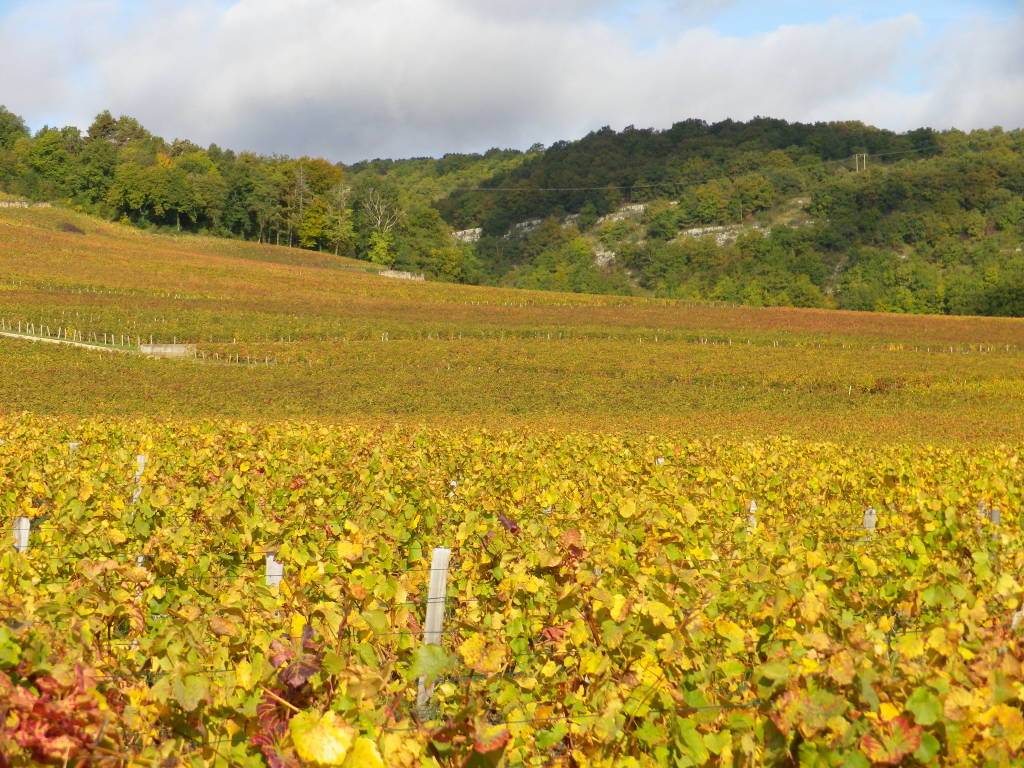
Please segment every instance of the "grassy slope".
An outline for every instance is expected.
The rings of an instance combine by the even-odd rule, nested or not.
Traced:
[[[1024,436],[1024,321],[992,318],[955,318],[691,305],[665,301],[557,294],[396,281],[363,271],[367,265],[314,253],[214,239],[157,237],[60,210],[0,210],[0,316],[94,331],[194,340],[204,352],[274,358],[278,364],[258,367],[103,356],[85,351],[0,339],[0,399],[4,409],[76,414],[220,415],[243,418],[316,418],[333,421],[508,425],[669,431],[683,434],[748,436],[778,434],[858,440],[1013,440]],[[85,235],[60,231],[64,222],[74,223]]]

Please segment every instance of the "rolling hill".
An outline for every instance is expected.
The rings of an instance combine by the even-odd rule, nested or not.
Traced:
[[[6,411],[28,410],[82,417],[98,414],[290,419],[502,427],[528,423],[536,427],[669,432],[684,435],[789,435],[850,440],[992,440],[1020,438],[1024,424],[1024,321],[998,318],[955,318],[788,308],[758,308],[675,300],[557,293],[398,280],[380,276],[360,262],[294,249],[203,237],[156,235],[55,207],[0,210],[0,321],[71,329],[79,335],[103,334],[195,342],[201,359],[172,361],[0,339],[0,401]]]

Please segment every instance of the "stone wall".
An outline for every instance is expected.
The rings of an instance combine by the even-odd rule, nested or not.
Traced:
[[[22,200],[0,200],[0,208],[51,208],[53,204],[46,202],[40,202],[36,203]]]
[[[392,278],[419,281],[425,281],[425,275],[422,273],[415,273],[407,271],[392,270],[388,269],[377,273],[381,276]]]
[[[195,344],[142,344],[139,348],[142,353],[158,357],[175,358],[194,357],[196,353],[197,348]]]

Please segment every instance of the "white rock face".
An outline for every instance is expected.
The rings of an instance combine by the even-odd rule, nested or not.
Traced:
[[[711,226],[692,228],[681,231],[678,237],[686,237],[699,238],[707,236],[713,236],[717,245],[721,246],[735,242],[741,233],[748,230],[762,232],[769,232],[768,228],[757,225],[750,227],[746,227],[742,225],[725,225],[723,226]]]
[[[504,237],[508,239],[515,237],[523,237],[536,229],[542,223],[543,219],[532,219],[512,225],[511,229]]]
[[[632,204],[621,207],[619,210],[601,217],[597,221],[598,225],[607,222],[613,222],[622,221],[628,218],[635,217],[641,215],[645,212],[647,205],[643,203]]]
[[[610,266],[617,259],[617,253],[608,249],[600,248],[594,252],[594,265],[600,268]]]
[[[454,232],[454,236],[457,241],[467,243],[475,243],[479,241],[482,235],[482,228],[478,227]]]

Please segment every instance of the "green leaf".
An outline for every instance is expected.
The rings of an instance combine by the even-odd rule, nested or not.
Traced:
[[[5,627],[0,627],[0,668],[12,667],[19,662],[21,655],[21,650],[19,646],[15,641],[11,632]]]
[[[999,704],[1009,702],[1016,698],[1018,694],[1013,680],[1000,670],[995,670],[993,674],[992,691],[992,695],[993,703]]]
[[[914,753],[914,757],[919,761],[923,763],[928,763],[941,751],[941,744],[937,738],[932,734],[928,732],[924,732],[921,736],[921,744]]]
[[[172,694],[174,698],[186,712],[193,712],[208,695],[208,682],[206,676],[200,675],[186,675],[188,676],[174,678],[172,685]]]
[[[746,671],[747,667],[740,661],[733,659],[719,664],[719,670],[728,678],[742,676]]]
[[[924,687],[917,687],[906,702],[906,710],[912,712],[918,725],[930,725],[936,722],[942,714],[942,705],[938,698],[928,689]]]
[[[347,660],[331,650],[324,655],[322,662],[322,669],[331,675],[337,675],[347,669],[349,665]]]
[[[771,662],[757,667],[757,672],[759,676],[777,683],[786,681],[790,676],[789,664],[784,661]]]
[[[568,726],[565,722],[561,722],[550,729],[538,732],[534,738],[537,745],[540,749],[546,750],[562,741],[565,736],[568,732]],[[644,737],[640,736],[641,740]],[[638,730],[637,734],[640,735]]]
[[[685,719],[678,721],[677,727],[680,733],[680,737],[682,741],[683,753],[692,760],[693,764],[700,765],[704,764],[707,760],[709,756],[708,750],[705,746],[701,735],[698,731],[694,722],[689,719]]]
[[[713,755],[719,755],[726,747],[731,745],[732,741],[732,736],[727,730],[715,733],[705,733],[703,736],[703,743]]]
[[[863,671],[856,676],[860,684],[860,697],[861,701],[868,705],[871,710],[877,710],[880,704],[880,700],[872,684],[876,679],[875,675],[867,671]]]
[[[444,650],[440,645],[429,644],[418,647],[413,655],[413,660],[408,673],[410,679],[414,678],[425,677],[428,682],[435,680],[443,675],[455,665],[456,659]]]
[[[382,611],[367,611],[361,614],[363,619],[366,622],[374,633],[380,635],[386,633],[389,628],[388,617],[386,613]]]
[[[871,764],[870,760],[861,753],[859,752],[847,752],[843,757],[841,768],[870,768]]]
[[[362,663],[370,667],[375,667],[379,663],[373,646],[367,643],[360,643],[355,648],[355,654]]]

